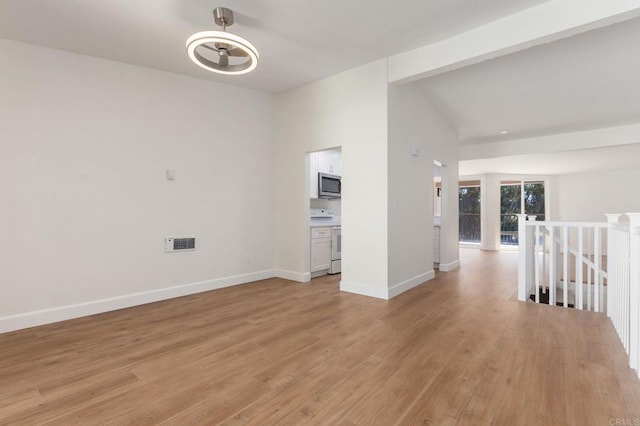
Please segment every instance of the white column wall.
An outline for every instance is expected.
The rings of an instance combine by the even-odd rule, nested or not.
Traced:
[[[384,298],[387,292],[387,62],[385,58],[277,96],[276,198],[276,268],[280,275],[303,281],[309,280],[310,260],[308,218],[309,205],[305,158],[307,152],[334,147],[342,147],[343,185],[342,214],[342,290]]]
[[[398,294],[433,277],[433,165],[435,159],[443,163],[442,173],[445,185],[442,225],[441,264],[457,266],[458,256],[457,232],[458,218],[457,187],[457,138],[454,132],[418,89],[410,85],[389,87],[389,139],[388,143],[389,161],[389,198],[388,202],[389,228],[389,291],[391,296]],[[417,148],[417,157],[411,154]]]

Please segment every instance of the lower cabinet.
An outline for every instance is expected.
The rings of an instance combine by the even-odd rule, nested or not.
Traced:
[[[439,264],[440,262],[440,226],[434,226],[434,230],[433,237],[434,235],[433,246],[433,260],[434,264]]]
[[[331,261],[331,227],[316,227],[311,229],[311,273],[325,271],[330,269]]]

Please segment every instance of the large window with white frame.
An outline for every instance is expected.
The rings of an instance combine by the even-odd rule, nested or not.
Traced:
[[[518,219],[517,214],[524,213],[528,215],[536,215],[536,220],[545,221],[545,186],[544,181],[532,180],[522,181],[502,181],[500,195],[500,241],[502,245],[518,245]]]
[[[480,181],[460,181],[459,186],[459,241],[463,243],[481,243],[481,190]]]

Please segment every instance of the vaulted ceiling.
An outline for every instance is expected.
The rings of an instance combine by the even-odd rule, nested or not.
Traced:
[[[640,56],[637,51],[640,41],[640,18],[631,20],[588,32],[422,80],[418,85],[437,106],[458,132],[462,144],[535,136],[627,124],[640,121]],[[506,129],[508,134],[500,135]]]
[[[549,175],[600,172],[600,171],[638,169],[640,154],[640,143],[615,146],[593,148],[587,149],[508,156],[471,160],[460,161],[459,168],[460,175],[465,176],[487,174],[485,173],[499,174]]]
[[[285,91],[374,60],[404,52],[460,34],[534,7],[543,7],[553,2],[542,0],[396,0],[341,1],[333,0],[225,0],[218,3],[202,0],[1,0],[0,5],[0,38],[8,39],[274,93]],[[640,56],[637,51],[640,41],[640,17],[597,29],[436,75],[414,83],[435,105],[458,133],[462,146],[640,122]],[[196,67],[185,55],[185,39],[196,31],[217,29],[212,19],[212,10],[219,5],[235,11],[236,22],[229,30],[245,37],[256,45],[261,54],[259,67],[251,74],[231,77],[213,74]],[[586,154],[585,163],[596,157]]]
[[[331,0],[224,0],[218,1],[200,0],[1,0],[0,5],[0,37],[13,40],[142,66],[272,92],[284,91],[362,64],[448,37],[543,2],[542,0],[452,0],[366,0],[347,1]],[[229,77],[216,75],[198,68],[185,55],[185,42],[188,36],[197,31],[219,29],[213,22],[212,10],[219,6],[231,8],[235,14],[235,24],[228,29],[248,39],[260,50],[259,68],[249,75]]]

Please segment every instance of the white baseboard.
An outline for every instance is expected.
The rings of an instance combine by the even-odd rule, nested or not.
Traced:
[[[458,242],[459,248],[482,249],[483,249],[483,246],[479,243],[472,243]]]
[[[439,270],[443,272],[448,272],[456,269],[460,267],[460,263],[459,259],[458,259],[453,262],[447,263],[440,263],[439,266]]]
[[[274,270],[264,270],[251,273],[225,277],[153,290],[70,305],[0,317],[0,333],[8,332],[22,329],[106,312],[183,296],[247,283],[275,277]]]
[[[421,274],[390,287],[388,290],[388,300],[419,285],[431,279],[435,278],[435,274],[434,269],[425,273]]]
[[[318,271],[310,273],[310,277],[311,279],[322,276],[328,275],[329,270],[321,270],[323,271]]]
[[[388,300],[388,292],[386,287],[376,287],[340,280],[340,290],[346,292],[387,300]]]
[[[311,274],[307,272],[308,273],[303,273],[286,270],[276,269],[274,272],[275,277],[305,283],[311,281]]]
[[[340,283],[340,290],[346,292],[372,297],[385,300],[388,300],[417,286],[431,279],[435,278],[435,270],[429,271],[404,281],[389,288],[383,287],[374,287],[342,280]]]

